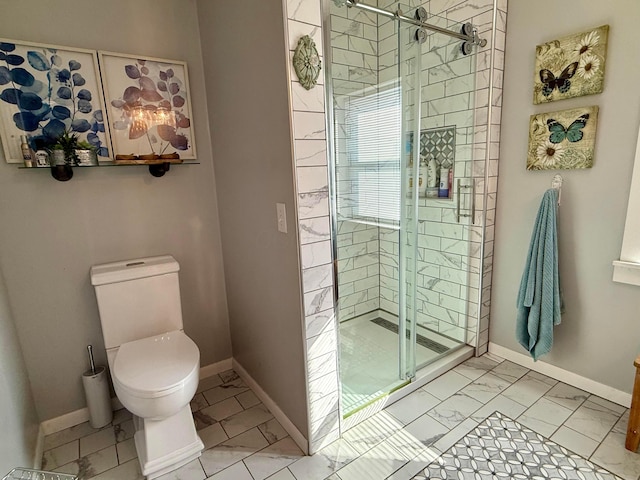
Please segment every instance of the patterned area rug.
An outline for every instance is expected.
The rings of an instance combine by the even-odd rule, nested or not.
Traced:
[[[609,480],[620,478],[512,420],[498,412],[495,412],[417,475],[413,480],[438,479],[472,480],[507,479],[526,479]]]

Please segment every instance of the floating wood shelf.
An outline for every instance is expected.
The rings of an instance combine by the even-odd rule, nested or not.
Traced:
[[[155,165],[167,163],[172,164],[178,164],[183,163],[183,159],[178,158],[176,159],[115,159],[114,163],[118,165]]]

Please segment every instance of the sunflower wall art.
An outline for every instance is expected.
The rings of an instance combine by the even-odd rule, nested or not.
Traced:
[[[591,168],[593,164],[598,111],[598,106],[591,106],[561,111],[531,115],[530,123],[527,170],[566,169],[578,169]]]
[[[569,36],[536,46],[533,103],[538,104],[586,95],[601,93],[603,90],[606,50],[609,26],[605,25],[586,32]]]

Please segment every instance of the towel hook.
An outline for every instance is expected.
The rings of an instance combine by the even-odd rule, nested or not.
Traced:
[[[558,192],[558,206],[560,206],[561,194],[561,189],[563,181],[563,179],[561,175],[560,174],[556,174],[553,178],[551,185],[551,188],[556,189]]]

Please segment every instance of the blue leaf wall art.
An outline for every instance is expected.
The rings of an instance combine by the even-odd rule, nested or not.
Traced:
[[[80,140],[88,142],[95,147],[101,161],[110,161],[110,140],[105,126],[97,57],[97,51],[0,39],[0,133],[6,160],[11,163],[21,163],[20,136],[26,134],[30,148],[37,150],[49,147],[64,133],[77,134]]]

